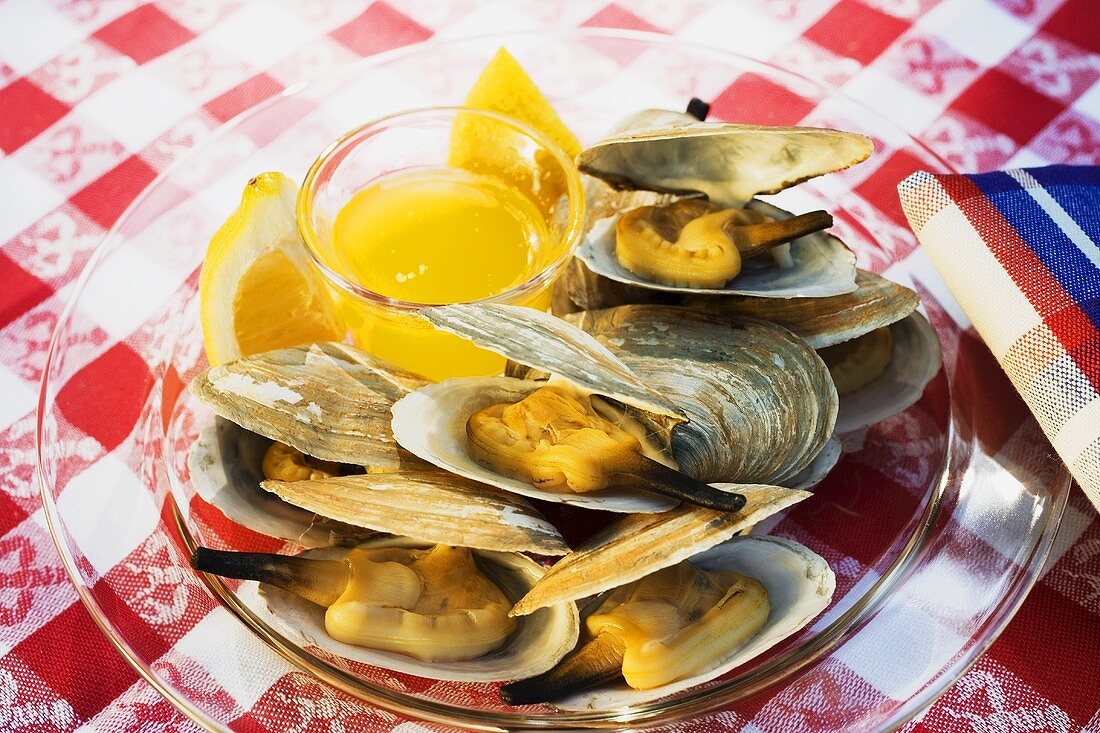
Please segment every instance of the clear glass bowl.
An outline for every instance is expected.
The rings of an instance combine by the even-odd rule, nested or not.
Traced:
[[[208,729],[224,729],[245,715],[281,724],[320,715],[348,726],[394,727],[404,716],[477,730],[664,726],[686,717],[712,716],[711,724],[751,719],[760,730],[879,730],[897,727],[929,704],[990,645],[1035,582],[1062,514],[1070,483],[1032,421],[1009,433],[1023,409],[985,349],[951,317],[957,308],[936,276],[899,219],[894,184],[916,166],[944,172],[947,164],[876,112],[793,73],[736,55],[686,45],[664,37],[622,31],[586,30],[428,43],[377,56],[273,98],[218,131],[153,183],[122,216],[91,260],[59,321],[43,378],[38,427],[38,474],[45,511],[62,558],[93,619],[130,663],[184,713]],[[717,100],[711,117],[783,124],[821,124],[874,136],[879,150],[867,165],[809,182],[773,198],[793,210],[828,209],[862,264],[918,288],[944,345],[945,367],[913,408],[867,430],[845,436],[842,461],[808,500],[758,530],[797,539],[827,558],[839,578],[833,605],[811,625],[762,657],[704,686],[637,708],[595,713],[511,710],[498,704],[493,686],[440,683],[321,658],[291,645],[254,615],[254,600],[236,596],[235,585],[207,584],[186,565],[195,542],[222,548],[277,551],[283,544],[239,528],[194,495],[186,463],[187,449],[210,413],[189,396],[185,385],[204,365],[195,289],[207,239],[238,202],[243,183],[261,170],[281,170],[300,180],[317,153],[346,129],[401,109],[456,103],[502,41],[519,58],[582,140],[592,140],[623,115],[643,107],[682,108],[691,96]],[[575,542],[607,520],[605,516],[542,506]],[[123,341],[106,353],[104,332]]]

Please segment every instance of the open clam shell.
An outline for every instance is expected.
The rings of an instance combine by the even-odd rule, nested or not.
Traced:
[[[666,292],[620,282],[593,272],[582,259],[574,257],[555,286],[555,292],[564,294],[555,302],[554,313],[558,318],[581,310],[597,310],[631,304],[679,304],[683,299],[683,294]]]
[[[201,498],[218,509],[229,519],[258,533],[295,543],[307,548],[360,543],[376,533],[367,529],[318,516],[313,512],[287,503],[261,488],[263,455],[272,440],[247,430],[224,418],[216,417],[201,430],[188,456],[192,484]]]
[[[401,467],[401,460],[389,426],[389,407],[401,397],[427,381],[344,343],[317,343],[311,345],[280,349],[250,356],[205,370],[191,382],[191,392],[216,413],[248,430],[289,445],[315,458],[391,470]]]
[[[519,363],[551,374],[586,392],[604,395],[630,406],[678,421],[684,420],[682,413],[677,405],[649,386],[635,374],[609,349],[586,333],[552,315],[530,308],[498,304],[459,304],[422,309],[420,314],[436,327],[469,339],[478,345]]]
[[[431,679],[478,682],[511,680],[534,676],[552,667],[576,645],[579,629],[578,611],[574,603],[567,602],[543,609],[538,614],[522,620],[502,647],[476,659],[454,662],[424,662],[401,654],[371,649],[335,641],[325,631],[325,609],[294,594],[266,584],[259,584],[258,590],[264,619],[292,642],[307,649],[319,648],[345,659]],[[545,569],[521,554],[473,550],[479,567],[510,598],[518,599],[544,574]],[[386,537],[364,543],[361,547],[426,547],[430,545],[401,537]],[[304,558],[337,559],[348,552],[348,548],[328,548],[303,552]],[[246,596],[255,590],[256,583],[247,583],[241,590]]]
[[[291,505],[346,524],[433,543],[505,552],[528,552],[544,555],[563,555],[570,551],[559,532],[527,502],[518,497],[440,470],[429,469],[391,474],[369,474],[290,482],[264,480],[262,487]]]
[[[581,172],[598,177],[617,188],[640,189],[672,193],[703,193],[711,200],[726,207],[741,207],[757,194],[774,193],[814,177],[846,168],[865,160],[873,150],[873,141],[862,135],[829,129],[806,127],[776,127],[699,121],[688,114],[658,110],[645,110],[628,119],[609,137],[582,151],[576,159]]]
[[[749,296],[707,297],[690,297],[681,303],[686,307],[718,315],[757,317],[780,324],[805,340],[812,348],[819,349],[856,338],[873,330],[901,320],[916,310],[920,302],[920,296],[912,290],[866,270],[858,269],[856,273],[856,289],[851,292],[828,297],[769,299]],[[591,299],[598,299],[600,290],[606,290],[599,281],[581,280],[577,288],[588,286],[583,291]],[[606,298],[614,298],[617,294],[612,290]]]
[[[919,400],[930,381],[936,376],[942,365],[942,348],[935,330],[920,312],[914,312],[905,318],[889,325],[893,340],[891,360],[881,376],[865,386],[841,397],[836,429],[838,433],[847,433],[869,426],[903,411]]]
[[[505,377],[472,377],[453,379],[423,387],[394,404],[392,430],[401,446],[421,458],[453,474],[491,485],[522,496],[587,508],[621,512],[661,512],[672,508],[677,502],[673,499],[643,492],[611,489],[589,493],[574,493],[567,490],[553,491],[539,488],[528,482],[508,477],[478,463],[469,453],[466,424],[472,414],[494,404],[518,402],[541,387],[544,383]],[[647,453],[650,457],[668,462],[658,445],[649,443]]]
[[[767,590],[770,610],[766,623],[746,644],[730,651],[711,668],[696,675],[648,690],[635,690],[620,682],[601,686],[554,703],[555,707],[567,710],[611,710],[659,699],[717,678],[756,657],[802,629],[829,606],[835,589],[835,575],[822,557],[794,541],[772,537],[737,537],[691,558],[691,563],[704,570],[733,571],[761,582]],[[595,608],[598,600],[585,608]]]
[[[512,615],[523,616],[543,608],[593,595],[628,583],[694,556],[731,538],[739,532],[812,495],[808,492],[765,485],[730,485],[730,489],[745,494],[747,501],[745,507],[737,513],[725,513],[693,506],[682,506],[665,513],[648,515],[634,514],[618,520],[556,563],[513,608]]]
[[[838,408],[837,394],[825,363],[804,342],[780,326],[755,319],[721,318],[677,307],[650,305],[636,305],[570,315],[568,319],[609,347],[651,387],[683,407],[690,421],[672,428],[671,449],[682,471],[704,482],[731,481],[750,483],[784,483],[811,464],[832,436]]]
[[[794,476],[784,482],[784,485],[797,489],[809,489],[822,481],[837,464],[842,453],[842,443],[838,436],[834,434],[830,438],[821,451],[808,466]]]
[[[762,298],[820,298],[840,295],[856,290],[855,255],[836,237],[823,231],[800,237],[789,243],[792,267],[778,267],[769,256],[748,260],[740,274],[721,288],[696,288],[667,285],[646,279],[622,266],[616,256],[616,216],[597,223],[577,251],[577,256],[596,274],[625,285],[684,295],[738,295]],[[753,200],[747,207],[779,220],[791,218],[792,214],[762,201]]]

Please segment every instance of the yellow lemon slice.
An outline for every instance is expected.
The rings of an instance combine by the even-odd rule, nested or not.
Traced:
[[[472,115],[457,115],[453,124],[448,164],[454,167],[498,176],[529,196],[547,216],[552,216],[556,203],[567,186],[556,167],[544,158],[546,151],[536,151],[533,160],[528,152],[530,140],[508,125]],[[533,127],[552,140],[572,159],[580,152],[581,146],[574,134],[567,128],[549,102],[512,55],[501,47],[476,81],[464,103],[466,107],[500,113]]]
[[[581,151],[581,143],[566,126],[552,106],[518,62],[503,46],[484,69],[467,96],[464,106],[472,108],[497,112],[525,123],[538,130],[555,142],[572,159]],[[483,143],[476,137],[477,129],[473,127],[458,133],[452,143],[452,154],[457,158],[464,157],[462,147],[467,146],[476,152]]]
[[[345,332],[338,319],[327,287],[313,268],[298,232],[295,219],[296,184],[282,173],[263,173],[250,180],[244,189],[240,205],[219,229],[209,243],[199,282],[201,322],[207,358],[212,366],[254,353],[316,341],[341,340]]]

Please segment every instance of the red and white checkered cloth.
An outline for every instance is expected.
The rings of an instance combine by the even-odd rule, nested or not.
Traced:
[[[0,0],[0,418],[0,730],[194,730],[193,726],[132,671],[101,636],[66,579],[48,535],[32,479],[34,410],[47,342],[74,279],[107,227],[160,170],[230,117],[297,81],[365,55],[435,36],[459,36],[538,27],[607,26],[653,30],[771,60],[840,86],[853,97],[885,111],[961,170],[1100,162],[1100,37],[1095,0],[752,0],[616,3],[582,0],[565,3],[488,0],[373,2],[338,0],[247,4],[236,0],[167,0],[146,4],[128,0]],[[1100,527],[1082,494],[1073,493],[1049,571],[991,651],[908,731],[1100,731],[1096,659],[1100,658]],[[68,358],[87,364],[63,392],[65,418],[88,433],[66,448],[89,462],[109,454],[128,436],[136,414],[105,421],[80,375],[104,374],[141,384],[147,368],[120,333],[91,314]],[[290,674],[235,717],[240,730],[385,730],[399,725],[395,716],[362,714]],[[110,573],[133,597],[113,599],[120,613],[173,585],[140,577],[120,556]],[[870,175],[855,188],[870,200],[890,200],[900,175],[921,165],[896,152],[886,175]],[[812,694],[802,720],[837,721],[849,690],[824,688]],[[925,256],[902,236],[868,263],[876,269]],[[266,717],[264,698],[300,695],[301,721]],[[762,81],[741,80],[729,95],[768,94],[775,104],[803,104]],[[729,716],[700,721],[703,730],[753,730],[752,720]],[[156,637],[164,655],[163,675],[185,675],[172,667],[171,642]],[[168,598],[187,621],[199,622],[189,599]],[[236,711],[237,702],[218,698],[205,703]],[[905,223],[900,206],[887,212],[900,229]],[[156,552],[144,543],[132,552]]]

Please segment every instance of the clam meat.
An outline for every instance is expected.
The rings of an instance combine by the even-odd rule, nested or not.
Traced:
[[[795,216],[753,198],[759,194],[775,193],[808,179],[842,169],[866,159],[874,146],[868,138],[848,132],[804,127],[771,127],[701,122],[687,114],[649,109],[626,120],[607,138],[582,151],[577,160],[581,171],[617,189],[658,191],[688,197],[657,205],[638,205],[638,198],[596,196],[601,205],[589,215],[593,222],[577,255],[596,273],[626,284],[675,292],[696,292],[778,298],[831,296],[854,290],[854,256],[837,238],[827,235],[811,236],[832,224],[825,211]],[[741,278],[742,261],[764,249],[771,249],[773,262],[767,267],[761,257]]]
[[[689,249],[691,238],[674,247],[667,242],[675,242],[671,228],[665,230],[663,249],[652,245],[643,251],[638,236],[626,237],[618,225],[625,217],[642,216],[653,219],[652,213],[633,214],[633,210],[595,224],[577,251],[577,256],[594,273],[627,286],[681,295],[741,295],[761,298],[828,297],[855,291],[855,256],[841,240],[823,230],[832,221],[824,211],[796,215],[754,198],[745,208],[723,209],[704,215],[698,228],[705,230],[722,216],[706,221],[707,216],[723,211],[737,211],[730,219],[756,223],[743,227],[726,227],[734,242],[750,233],[760,239],[760,246],[770,251],[771,256],[752,256],[756,249],[744,240],[741,245],[748,248],[748,258],[738,250],[736,271],[730,266],[731,277],[719,281],[717,273],[698,265],[705,277],[677,275],[677,267],[689,251],[702,251],[703,261],[720,262],[719,253],[726,252],[732,261],[734,247],[715,247],[716,237],[710,237],[691,247],[703,246],[702,250]],[[696,199],[688,199],[671,205],[684,212],[714,206]],[[628,241],[635,246],[624,249],[619,246],[620,241]],[[643,259],[637,255],[654,251],[658,254]],[[738,229],[748,229],[747,234],[737,235]]]
[[[553,374],[550,391],[540,392],[546,385],[530,380],[501,377],[451,379],[416,390],[394,404],[392,428],[398,444],[422,459],[452,473],[530,497],[616,511],[663,511],[682,501],[736,512],[744,503],[736,491],[724,491],[678,471],[667,444],[669,426],[685,421],[677,406],[647,386],[608,349],[583,331],[553,316],[527,308],[493,304],[470,304],[425,309],[422,313],[435,327],[466,337],[484,347]],[[563,473],[550,479],[535,464],[540,460],[573,462],[568,471],[576,478],[587,472],[586,480],[569,482]],[[618,458],[609,464],[592,461],[581,444],[590,439],[613,451]]]
[[[649,206],[632,209],[619,217],[615,226],[615,255],[620,265],[642,278],[677,287],[696,288],[722,288],[742,271],[742,261],[768,251],[777,246],[831,226],[833,220],[825,211],[819,211],[779,220],[750,209],[724,209],[714,203],[698,199],[686,199],[662,206]]]
[[[575,645],[578,633],[577,609],[573,603],[561,604],[538,618],[518,620],[507,615],[514,598],[543,573],[539,566],[518,553],[495,553],[391,537],[353,547],[308,551],[299,556],[229,552],[198,548],[192,556],[192,565],[201,572],[259,582],[259,592],[276,627],[305,646],[316,646],[347,658],[435,679],[490,681],[528,677],[551,667]]]
[[[513,706],[550,701],[621,678],[629,687],[643,691],[656,688],[714,667],[729,650],[740,648],[762,628],[770,612],[767,591],[759,581],[728,570],[703,571],[687,560],[606,593],[584,620],[588,639],[557,666],[538,676],[502,687],[500,697]]]
[[[796,542],[777,537],[736,537],[677,564],[662,567],[634,581],[605,591],[582,607],[583,635],[580,646],[553,668],[535,678],[503,686],[501,696],[513,704],[548,702],[564,710],[607,710],[658,699],[712,680],[739,666],[802,629],[829,605],[835,588],[835,577],[823,558]]]

